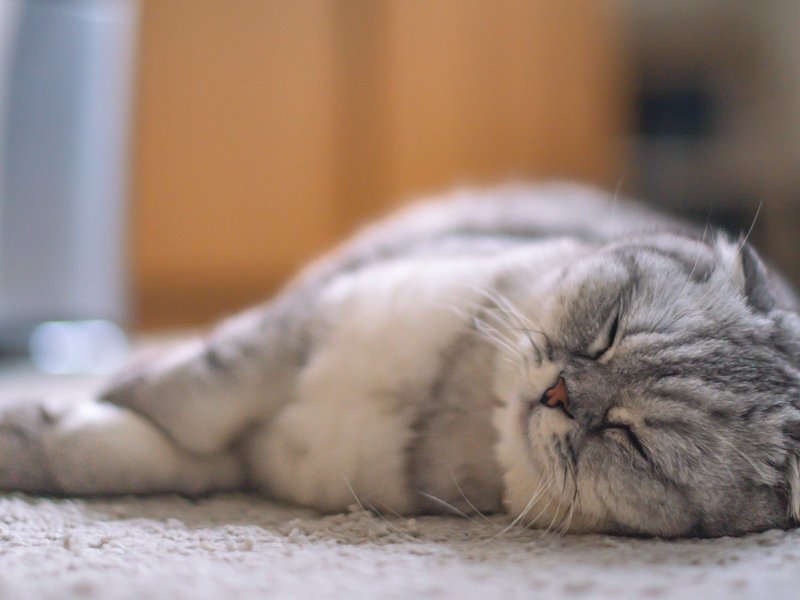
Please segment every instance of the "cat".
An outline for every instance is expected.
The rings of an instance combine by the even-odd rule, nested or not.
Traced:
[[[800,516],[800,324],[797,298],[782,278],[768,269],[745,239],[693,226],[591,188],[562,183],[473,189],[416,205],[370,227],[304,271],[271,301],[221,322],[210,333],[126,368],[97,397],[56,405],[47,400],[13,403],[0,411],[0,489],[66,495],[177,493],[195,495],[226,490],[256,489],[274,499],[329,512],[343,511],[355,503],[388,514],[509,512],[514,522],[559,531],[674,537],[731,535],[793,525]]]

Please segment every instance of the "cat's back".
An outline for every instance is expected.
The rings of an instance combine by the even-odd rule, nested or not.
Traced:
[[[532,238],[562,236],[573,236],[588,240],[604,241],[613,237],[657,229],[684,229],[686,224],[611,193],[585,185],[565,182],[553,182],[542,184],[510,184],[480,189],[463,189],[416,203],[378,224],[372,233],[393,237],[418,238],[422,236],[475,235],[515,236]]]
[[[689,225],[638,204],[589,186],[563,182],[543,184],[510,184],[482,189],[462,189],[415,203],[366,228],[307,270],[299,281],[317,280],[399,258],[427,258],[444,254],[469,256],[498,252],[545,239],[569,238],[588,243],[602,243],[614,238],[638,233],[664,230],[683,231],[691,229]]]

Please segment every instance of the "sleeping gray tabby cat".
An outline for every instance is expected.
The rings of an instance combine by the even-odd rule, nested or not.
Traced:
[[[678,536],[714,536],[791,526],[800,515],[800,323],[797,300],[780,278],[768,271],[748,244],[717,232],[699,231],[643,208],[579,186],[554,185],[456,193],[449,199],[418,205],[372,227],[308,269],[271,302],[223,322],[210,333],[124,371],[99,398],[53,407],[46,401],[8,406],[0,416],[0,488],[40,493],[95,494],[175,492],[192,495],[222,490],[255,488],[277,499],[328,511],[342,511],[357,500],[370,509],[398,514],[509,511],[517,521],[562,531]]]

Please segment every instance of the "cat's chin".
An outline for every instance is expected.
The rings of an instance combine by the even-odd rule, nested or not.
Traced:
[[[590,494],[581,493],[580,497],[574,493],[574,483],[570,475],[559,470],[557,476],[554,470],[541,465],[538,469],[533,467],[535,459],[529,440],[525,440],[518,427],[520,416],[512,409],[507,408],[497,413],[495,422],[500,432],[496,453],[504,472],[504,486],[503,507],[510,517],[521,525],[560,534],[573,533],[618,533],[619,527],[606,508]],[[559,432],[570,425],[557,418],[548,418],[544,424],[540,422],[534,435],[542,435],[543,428],[550,434]]]
[[[532,482],[529,478],[528,485],[507,485],[504,506],[510,517],[514,520],[519,519],[519,523],[528,528],[560,534],[617,533],[618,527],[612,520],[587,512],[575,498],[544,494],[540,490],[541,483]]]

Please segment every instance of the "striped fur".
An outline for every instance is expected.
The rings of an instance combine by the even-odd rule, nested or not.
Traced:
[[[713,231],[703,231],[579,185],[555,185],[458,192],[449,198],[418,205],[369,228],[304,271],[275,300],[221,323],[210,334],[130,368],[114,378],[100,398],[54,409],[47,403],[7,408],[0,418],[0,484],[7,489],[70,494],[179,492],[189,494],[254,486],[273,497],[327,511],[343,510],[353,503],[388,513],[450,512],[467,515],[508,510],[518,522],[559,531],[606,531],[633,535],[712,536],[791,526],[800,515],[800,322],[796,297],[747,244]],[[548,389],[563,381],[559,402],[541,403]]]

